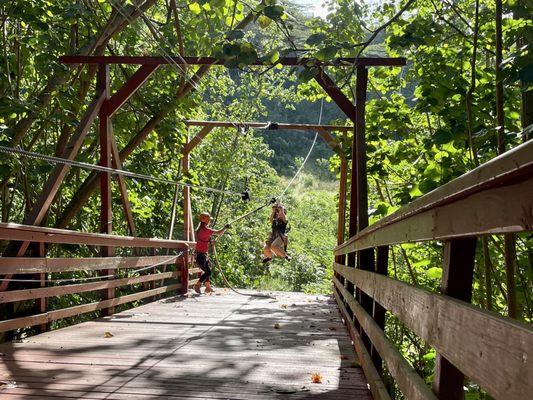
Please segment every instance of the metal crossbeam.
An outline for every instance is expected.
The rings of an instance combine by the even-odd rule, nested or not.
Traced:
[[[59,56],[59,62],[66,64],[129,64],[152,65],[176,64],[181,65],[223,65],[226,60],[214,57],[170,57],[148,56],[91,56],[69,55],[69,56]],[[320,62],[314,59],[308,58],[285,57],[279,59],[276,64],[287,66],[327,66],[344,67],[363,66],[368,67],[391,66],[402,66],[406,65],[406,58],[372,57],[348,58],[338,58],[332,61],[326,62]],[[258,66],[270,66],[273,64],[257,60],[252,65]]]

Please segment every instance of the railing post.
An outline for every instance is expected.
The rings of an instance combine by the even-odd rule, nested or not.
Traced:
[[[188,249],[187,249],[182,256],[178,259],[178,263],[180,270],[181,285],[180,294],[185,296],[188,292],[189,281],[188,258],[189,258]]]
[[[368,71],[366,67],[358,65],[357,70],[356,91],[355,95],[356,99],[356,115],[354,140],[355,148],[354,159],[351,161],[356,164],[357,210],[357,233],[369,225],[368,209],[368,192],[367,165],[365,119],[366,101],[368,78]],[[374,270],[374,249],[369,249],[358,252],[357,257],[357,268],[372,271]],[[373,299],[365,293],[358,289],[357,291],[357,297],[360,303],[368,314],[372,316],[373,310]],[[369,338],[361,328],[360,330],[362,339],[366,346],[368,351],[371,352],[371,344]]]
[[[100,172],[101,213],[100,211],[101,228],[100,231],[107,234],[112,234],[112,209],[111,186],[111,174],[107,172]],[[111,122],[105,106],[100,108],[99,115],[99,131],[100,153],[100,166],[111,167],[111,141],[110,137],[111,133]],[[97,83],[98,90],[105,90],[106,102],[110,99],[109,80],[109,65],[104,64],[99,66],[98,72]],[[115,298],[115,288],[102,289],[102,299],[106,300]],[[114,248],[109,246],[101,246],[101,253],[103,257],[113,256],[114,252]],[[111,315],[114,311],[114,307],[110,307],[102,310],[103,315]],[[102,271],[102,275],[110,275],[114,274],[114,269],[107,269]]]
[[[375,273],[387,276],[388,273],[388,260],[389,246],[382,246],[377,248],[377,258],[375,268]],[[379,327],[384,331],[385,323],[386,309],[374,300],[373,303],[372,317],[376,322]],[[371,354],[372,360],[378,372],[382,374],[382,360],[379,354],[373,345],[371,349]]]
[[[475,260],[476,238],[455,239],[444,242],[443,270],[441,286],[441,290],[442,294],[467,302],[471,302],[473,276]],[[438,353],[435,360],[435,367],[433,383],[433,390],[440,400],[460,400],[464,399],[464,374]]]
[[[346,195],[347,173],[347,161],[345,157],[341,157],[340,174],[339,192],[338,215],[337,238],[337,245],[344,243],[345,239],[346,211]],[[345,255],[340,255],[335,257],[335,261],[340,264],[345,264],[346,259]],[[344,278],[336,274],[337,278],[344,284]]]
[[[190,241],[191,237],[190,234],[191,230],[191,226],[190,205],[190,188],[187,186],[183,186],[183,220],[184,240]],[[183,176],[187,177],[189,170],[189,152],[185,151],[184,150],[182,160],[182,166]],[[184,147],[188,144],[188,139],[184,146]]]
[[[47,297],[42,297],[35,300],[35,309],[36,313],[41,314],[47,311]],[[35,243],[34,252],[34,257],[45,257],[46,250],[45,249],[45,243],[41,242],[37,242],[39,243]],[[36,274],[36,278],[40,280],[39,287],[46,287],[46,273],[40,273]],[[43,333],[49,330],[49,324],[42,324],[38,326],[38,332]]]

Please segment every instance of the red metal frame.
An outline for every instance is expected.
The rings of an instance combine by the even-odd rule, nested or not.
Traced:
[[[112,204],[111,181],[111,174],[107,172],[99,172],[100,180],[101,210],[100,214],[101,224],[100,232],[106,234],[112,234]],[[101,107],[99,115],[99,131],[100,153],[100,166],[111,167],[111,155],[112,151],[111,140],[111,123],[110,116],[105,107]],[[97,87],[105,92],[106,100],[107,105],[110,98],[110,85],[109,64],[99,65],[97,80]],[[108,300],[115,297],[115,288],[109,288],[102,291],[102,300]],[[101,246],[101,255],[105,257],[109,257],[114,255],[114,248],[107,246]],[[113,307],[103,309],[104,315],[111,315],[114,311]],[[109,275],[114,274],[114,270],[108,269],[101,271],[102,275]]]
[[[134,94],[144,83],[159,67],[159,65],[146,65],[141,66],[122,86],[106,103],[104,107],[106,114],[110,117]]]

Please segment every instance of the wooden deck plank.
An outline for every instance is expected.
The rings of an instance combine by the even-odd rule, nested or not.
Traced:
[[[108,317],[31,337],[19,342],[0,345],[0,382],[16,382],[13,387],[0,384],[0,398],[5,399],[56,399],[67,398],[100,399],[327,399],[372,399],[367,383],[335,305],[330,297],[290,293],[272,293],[270,299],[242,296],[220,289],[216,295],[181,297],[161,300]],[[322,375],[322,383],[314,384],[310,380],[313,373]],[[114,336],[106,339],[106,331]]]

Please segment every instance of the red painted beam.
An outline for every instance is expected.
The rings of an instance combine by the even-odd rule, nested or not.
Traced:
[[[155,71],[159,68],[159,64],[149,64],[147,65],[142,65],[123,85],[106,103],[103,108],[110,118],[133,94],[134,94]]]
[[[352,122],[356,123],[356,108],[353,104],[340,89],[332,79],[322,70],[318,75],[314,78],[317,82],[326,92],[337,105],[346,115]]]
[[[172,61],[169,58],[153,56],[85,56],[73,55],[59,57],[59,62],[66,64],[129,64],[152,65],[162,65],[174,63],[184,65],[223,65],[226,60],[214,57],[171,57]],[[394,58],[364,57],[358,58],[338,58],[330,62],[320,62],[316,60],[308,58],[283,57],[277,63],[286,66],[309,66],[313,65],[345,67],[362,66],[402,66],[406,65],[406,58]],[[260,61],[256,61],[251,65],[266,66],[271,66],[271,64]]]

